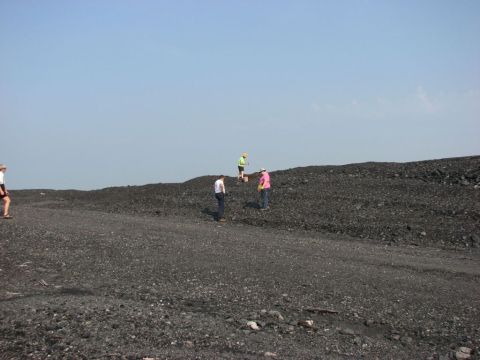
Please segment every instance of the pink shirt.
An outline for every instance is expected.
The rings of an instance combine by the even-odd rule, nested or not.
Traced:
[[[269,189],[270,187],[270,177],[268,173],[268,172],[265,171],[262,175],[259,181],[259,184],[262,185],[263,185],[263,189]]]

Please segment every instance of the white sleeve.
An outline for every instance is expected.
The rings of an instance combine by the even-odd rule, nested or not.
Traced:
[[[3,172],[0,171],[0,184],[4,184],[4,176]]]

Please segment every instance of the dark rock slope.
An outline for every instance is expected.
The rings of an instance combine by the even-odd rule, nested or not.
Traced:
[[[423,246],[448,247],[480,247],[480,156],[467,157],[404,163],[368,163],[339,166],[311,166],[272,172],[271,211],[261,212],[257,209],[256,174],[251,174],[250,183],[238,184],[235,178],[227,178],[226,185],[228,193],[226,211],[228,221],[248,224],[257,226],[338,234],[393,244],[413,244]],[[216,204],[212,193],[215,176],[204,176],[179,184],[156,184],[109,188],[93,191],[73,191],[27,190],[13,192],[16,203],[37,202],[41,207],[82,208],[117,213],[144,214],[150,216],[176,215],[201,218],[208,220],[214,219]]]

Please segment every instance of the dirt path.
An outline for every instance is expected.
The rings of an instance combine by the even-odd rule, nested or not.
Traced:
[[[363,242],[325,239],[313,234],[278,231],[228,223],[224,225],[194,219],[142,217],[95,212],[45,209],[22,206],[17,208],[15,221],[0,222],[0,353],[8,357],[55,358],[122,358],[246,358],[369,358],[387,359],[440,358],[463,346],[478,351],[480,340],[480,256],[478,252],[461,251],[457,252],[415,247],[387,247]],[[254,321],[258,328],[253,330],[247,321]]]

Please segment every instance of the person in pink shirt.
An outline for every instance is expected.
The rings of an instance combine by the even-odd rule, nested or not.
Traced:
[[[261,199],[261,210],[268,210],[269,208],[269,194],[271,186],[270,181],[270,176],[268,172],[267,172],[265,168],[260,169],[261,175],[259,182],[258,189],[259,193],[260,191]]]

